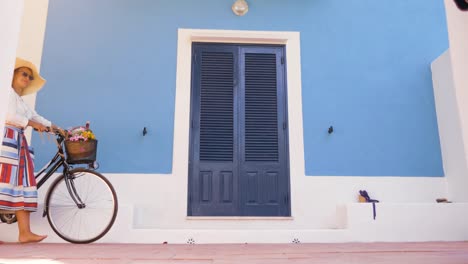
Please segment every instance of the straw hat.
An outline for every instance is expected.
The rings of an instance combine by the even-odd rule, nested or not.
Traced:
[[[32,72],[34,79],[22,92],[21,96],[34,93],[40,90],[44,84],[45,84],[46,80],[40,76],[36,66],[31,62],[18,57],[17,56],[15,66],[15,70],[19,68],[25,67],[30,69]]]

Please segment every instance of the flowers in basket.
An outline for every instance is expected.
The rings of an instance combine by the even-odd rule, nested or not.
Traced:
[[[68,136],[67,140],[70,141],[82,141],[95,140],[96,138],[93,132],[89,128],[89,124],[88,121],[85,127],[82,126],[76,127],[68,131]]]

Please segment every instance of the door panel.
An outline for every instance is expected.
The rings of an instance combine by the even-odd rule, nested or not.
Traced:
[[[193,178],[198,181],[192,184],[191,195],[192,195],[191,212],[189,215],[196,216],[234,216],[238,215],[238,206],[237,197],[238,189],[236,184],[234,184],[234,176],[237,172],[233,170],[229,171],[226,168],[231,166],[228,164],[216,164],[218,165],[201,166],[201,170]]]
[[[240,113],[241,147],[240,151],[241,158],[239,167],[240,171],[240,183],[241,193],[245,193],[244,198],[241,202],[241,208],[243,215],[252,216],[289,216],[289,176],[287,172],[286,143],[282,134],[284,134],[284,123],[285,99],[282,95],[284,87],[283,79],[282,48],[273,47],[267,48],[257,48],[243,47],[241,51],[241,72],[245,73],[240,82],[240,90],[243,95]],[[255,181],[255,187],[249,186]]]
[[[189,203],[188,214],[196,216],[226,216],[238,214],[237,160],[238,152],[236,146],[238,145],[235,127],[238,125],[235,116],[236,103],[235,90],[235,79],[237,59],[236,55],[237,49],[230,47],[194,47],[192,82],[192,107],[191,150],[189,180]]]

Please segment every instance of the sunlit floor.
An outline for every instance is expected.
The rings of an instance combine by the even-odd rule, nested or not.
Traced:
[[[105,264],[128,263],[140,264],[159,263],[182,263],[186,264],[199,263],[214,263],[218,264],[237,263],[253,263],[266,264],[293,263],[356,264],[402,263],[407,264],[413,263],[436,264],[459,264],[468,263],[468,242],[430,242],[426,243],[354,243],[332,244],[212,244],[208,245],[144,244],[96,244],[86,245],[64,244],[49,244],[45,243],[24,245],[10,243],[0,244],[0,264],[52,264],[101,263]]]

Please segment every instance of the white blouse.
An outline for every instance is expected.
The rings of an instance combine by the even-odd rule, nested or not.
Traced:
[[[42,124],[45,126],[49,127],[53,124],[50,121],[39,115],[37,113],[33,108],[32,110],[14,90],[10,92],[9,103],[8,109],[6,117],[6,124],[11,125],[18,127],[25,128],[30,120],[32,120]]]

